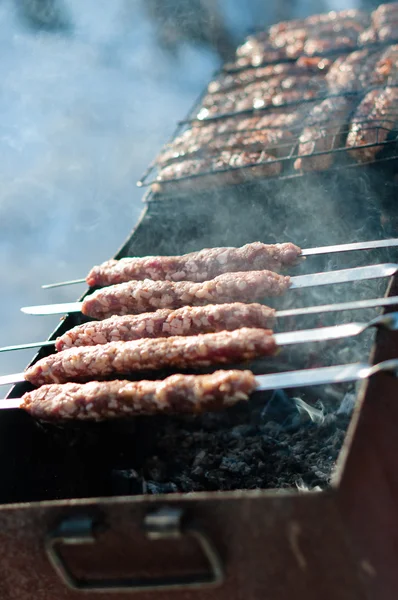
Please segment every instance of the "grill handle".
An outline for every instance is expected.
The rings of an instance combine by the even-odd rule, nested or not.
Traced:
[[[181,576],[174,576],[158,578],[143,578],[109,579],[94,580],[77,578],[69,568],[60,551],[61,545],[84,545],[96,543],[98,535],[103,527],[92,516],[82,515],[65,519],[52,531],[46,536],[45,547],[49,561],[64,584],[69,588],[75,591],[90,592],[126,592],[159,591],[193,589],[201,590],[206,587],[221,585],[224,580],[224,568],[218,552],[209,537],[195,524],[182,522],[183,512],[180,508],[170,507],[165,507],[147,514],[144,520],[144,529],[147,537],[152,540],[179,538],[186,536],[192,537],[200,547],[209,565],[209,573]]]

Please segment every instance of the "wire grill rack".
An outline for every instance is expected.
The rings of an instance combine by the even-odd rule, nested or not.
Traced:
[[[367,137],[372,140],[370,143],[346,146],[345,140],[350,130],[350,123],[342,123],[340,127],[335,123],[330,127],[317,128],[317,134],[312,143],[311,151],[304,153],[299,151],[303,126],[279,128],[292,132],[292,136],[289,140],[269,146],[263,151],[260,146],[255,144],[251,145],[238,141],[234,144],[224,148],[212,149],[205,145],[202,149],[184,155],[177,153],[174,159],[167,161],[167,165],[187,159],[204,158],[220,155],[228,152],[235,153],[244,151],[260,153],[257,160],[243,165],[204,169],[198,172],[167,179],[164,184],[200,179],[205,176],[212,176],[214,185],[217,185],[217,175],[229,172],[233,173],[242,172],[242,181],[246,178],[245,172],[249,175],[248,171],[256,167],[267,166],[279,165],[278,173],[268,177],[293,177],[302,176],[302,171],[294,170],[294,163],[297,158],[304,159],[331,155],[333,159],[329,169],[337,169],[355,167],[374,164],[398,159],[398,132],[397,128],[398,118],[398,106],[395,119],[393,113],[387,118],[369,121],[363,120],[354,122],[367,132]],[[137,185],[144,186],[159,183],[158,174],[159,165],[153,162]],[[215,139],[230,138],[235,134],[258,133],[270,128],[264,128],[220,133]],[[373,159],[367,159],[355,160],[355,154],[371,148],[377,148]],[[320,140],[324,149],[318,150],[317,145]],[[225,178],[220,179],[220,185],[225,184]]]
[[[358,90],[354,91],[348,91],[343,93],[329,94],[323,89],[318,93],[311,97],[289,102],[285,102],[277,105],[269,103],[265,106],[236,111],[232,111],[210,115],[208,108],[202,108],[198,111],[196,107],[190,112],[190,116],[186,119],[180,121],[178,125],[183,125],[199,123],[205,123],[222,120],[230,118],[240,117],[252,115],[260,115],[260,114],[274,111],[276,112],[287,109],[306,105],[310,105],[328,98],[357,96],[359,94]],[[369,92],[372,88],[367,89]],[[193,113],[196,116],[192,117]]]
[[[365,166],[398,159],[398,108],[389,110],[386,116],[377,120],[355,122],[366,130],[368,143],[361,141],[356,146],[345,144],[349,130],[352,113],[342,116],[340,125],[334,118],[332,126],[308,122],[308,117],[312,108],[325,99],[342,98],[352,98],[352,110],[357,106],[366,94],[375,89],[384,89],[379,86],[358,89],[331,94],[324,85],[307,97],[303,96],[297,100],[273,104],[275,98],[267,98],[264,106],[255,106],[244,109],[211,114],[211,110],[203,106],[203,99],[209,93],[206,87],[187,116],[179,122],[173,138],[163,148],[158,158],[152,161],[136,185],[141,186],[151,186],[153,191],[163,194],[179,192],[176,185],[186,184],[184,192],[188,190],[189,180],[195,181],[193,191],[204,185],[219,186],[244,182],[251,178],[275,179],[301,177],[305,172],[323,170],[318,167],[311,169],[309,158],[330,156],[329,160],[323,161],[328,170]],[[275,114],[285,114],[290,116],[289,125],[269,124],[250,125],[250,121]],[[281,141],[271,139],[262,144],[259,139],[253,142],[249,139],[251,133],[270,132],[274,129],[288,132],[289,136],[281,136]],[[193,164],[182,163],[179,174],[168,173],[167,179],[159,176],[159,169],[192,159],[201,159],[200,168]],[[303,127],[313,126],[318,129],[313,143],[300,148]],[[346,52],[369,48],[383,49],[392,45],[394,40],[346,48]],[[240,68],[236,71],[259,68],[269,64],[292,63],[307,55],[302,54],[294,59],[280,60]],[[187,143],[176,144],[175,140],[191,127],[202,133],[191,139],[187,135]],[[253,152],[253,163],[248,155],[230,165],[228,153],[236,155],[240,152]],[[344,49],[339,48],[335,51],[316,55],[335,57],[344,53]],[[302,164],[307,166],[301,169],[295,161],[303,158]],[[225,68],[217,73],[233,72]],[[294,113],[298,113],[298,118],[294,119]],[[220,160],[212,160],[219,155]],[[230,172],[231,178],[225,177]],[[209,129],[206,135],[206,125]]]

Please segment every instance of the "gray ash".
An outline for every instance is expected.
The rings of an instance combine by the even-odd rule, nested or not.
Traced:
[[[145,456],[139,470],[143,483],[143,491],[150,494],[182,492],[248,489],[291,488],[309,489],[328,487],[337,457],[343,443],[350,418],[350,411],[336,411],[336,406],[327,408],[318,400],[313,405],[316,409],[314,414],[309,405],[279,391],[273,394],[268,402],[243,404],[223,412],[192,417],[170,418],[159,418],[156,423],[144,422],[142,429],[146,445]]]

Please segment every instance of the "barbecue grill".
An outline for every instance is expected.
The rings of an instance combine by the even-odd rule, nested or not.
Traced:
[[[371,584],[387,598],[392,597],[395,582],[394,569],[387,568],[395,558],[394,552],[380,551],[377,524],[387,516],[385,505],[393,494],[385,483],[393,478],[394,412],[393,401],[397,383],[391,375],[383,374],[364,384],[331,487],[327,491],[303,493],[287,490],[212,491],[189,494],[143,495],[143,482],[135,474],[150,456],[154,432],[166,427],[161,417],[122,424],[109,423],[62,427],[37,424],[19,410],[1,415],[2,435],[1,548],[7,548],[3,581],[5,596],[30,598],[33,585],[46,597],[68,598],[77,594],[68,588],[122,591],[144,587],[182,586],[186,593],[199,587],[201,595],[232,595],[237,587],[256,596],[266,589],[279,599],[293,592],[319,598],[319,589],[328,597],[362,597]],[[148,254],[154,250],[154,240],[158,240],[156,251],[170,254],[218,244],[240,244],[259,237],[269,222],[271,196],[265,201],[262,185],[251,186],[250,204],[241,204],[242,189],[219,190],[216,197],[192,196],[178,206],[182,218],[175,219],[176,201],[149,197],[140,222],[117,256]],[[377,205],[378,196],[367,190],[374,214],[365,237],[385,236],[394,231],[393,222],[374,217],[388,212],[388,205]],[[379,333],[373,361],[396,357],[396,334]],[[281,240],[286,226],[292,229],[285,234],[297,240],[299,223],[293,211],[290,219],[272,227],[272,235]],[[372,261],[368,252],[332,259],[337,267]],[[386,285],[384,281],[357,287],[349,293],[382,294]],[[278,368],[310,366],[296,356],[281,357]],[[301,229],[300,242],[317,243],[322,231]],[[83,319],[77,314],[68,316],[57,330],[60,334]],[[373,464],[384,457],[375,451],[380,443],[387,446],[390,463]],[[27,390],[27,383],[14,386],[10,396],[17,397]],[[313,203],[309,201],[306,209],[300,208],[302,221],[309,218]],[[377,260],[390,260],[392,250],[377,251]],[[328,266],[329,257],[315,258],[317,267]],[[17,577],[21,567],[26,575],[26,590]],[[331,181],[321,183],[327,187],[338,182],[337,174],[330,174]],[[344,202],[336,195],[333,205],[344,211]],[[380,425],[370,434],[367,429],[375,418]],[[219,216],[218,224],[209,220],[210,209]],[[349,360],[356,360],[357,346],[352,346]],[[302,270],[315,270],[308,258]],[[290,575],[287,582],[281,575],[286,567]],[[347,234],[336,230],[336,242]],[[308,304],[310,299],[301,296],[296,301]],[[318,551],[320,543],[328,549],[324,554]],[[341,300],[343,290],[332,292]],[[103,593],[92,591],[92,597],[102,597]],[[378,483],[377,501],[375,495],[375,478]],[[397,290],[391,286],[387,293],[395,294]],[[356,221],[353,213],[348,229]],[[42,349],[39,358],[49,351]],[[351,469],[352,478],[345,475]]]
[[[217,429],[233,431],[244,455],[246,438],[265,435],[263,428],[254,434],[248,431],[274,397],[269,392],[258,396],[246,408],[236,407],[213,417],[152,417],[112,423],[58,425],[37,423],[21,411],[3,411],[0,417],[1,504],[0,517],[0,588],[3,598],[65,600],[90,592],[89,598],[125,598],[134,591],[144,598],[181,596],[195,598],[271,597],[280,600],[289,598],[394,599],[398,582],[396,535],[398,488],[396,469],[398,410],[396,403],[398,383],[393,374],[381,372],[357,388],[340,386],[337,392],[309,388],[293,390],[288,398],[299,396],[314,404],[320,398],[331,407],[350,394],[356,397],[354,414],[341,418],[340,435],[333,437],[337,427],[332,424],[329,432],[336,444],[320,489],[315,481],[300,483],[300,464],[296,464],[296,482],[281,479],[281,487],[250,485],[250,477],[232,475],[223,482],[193,474],[191,490],[178,459],[189,455],[181,429],[199,441],[204,430],[216,436]],[[179,254],[210,246],[241,245],[257,239],[272,242],[291,240],[303,247],[396,236],[396,145],[393,129],[380,154],[370,166],[337,161],[327,172],[299,174],[290,171],[297,144],[281,161],[286,165],[281,176],[242,182],[235,186],[216,185],[210,189],[196,184],[200,177],[189,177],[189,188],[172,198],[157,187],[148,191],[140,221],[115,258],[161,254]],[[278,358],[252,365],[257,372],[281,371],[367,359],[373,364],[398,357],[398,333],[382,331],[352,341],[284,352]],[[276,302],[280,308],[398,294],[398,277],[386,280],[339,285],[327,291],[305,290]],[[397,260],[394,248],[343,255],[309,257],[297,272],[304,273]],[[288,329],[330,325],[353,318],[350,314],[323,315],[321,322],[309,316],[286,323]],[[297,433],[304,464],[311,463],[306,442],[315,429],[292,425],[286,437]],[[85,320],[78,312],[64,318],[50,340]],[[179,474],[180,485],[164,483],[163,468]],[[17,398],[30,388],[27,383],[14,386],[8,397]],[[356,311],[358,318],[371,319],[377,310]],[[251,467],[251,475],[258,467],[259,457],[253,452]],[[51,352],[43,347],[32,362]],[[162,462],[162,448],[170,463]],[[343,155],[344,148],[331,151]]]

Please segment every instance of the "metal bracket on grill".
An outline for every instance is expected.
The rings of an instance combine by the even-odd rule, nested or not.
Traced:
[[[165,507],[148,514],[144,520],[144,529],[147,537],[152,540],[160,540],[190,536],[197,542],[209,564],[209,572],[201,574],[155,578],[107,579],[96,580],[79,578],[72,573],[60,551],[61,545],[84,545],[96,543],[101,526],[92,516],[84,515],[65,519],[52,531],[47,535],[45,547],[50,562],[60,578],[67,587],[75,591],[90,592],[129,592],[195,589],[200,590],[205,587],[220,585],[224,579],[224,571],[221,559],[218,552],[209,538],[200,528],[192,523],[185,524],[182,520],[183,512],[181,508]]]

